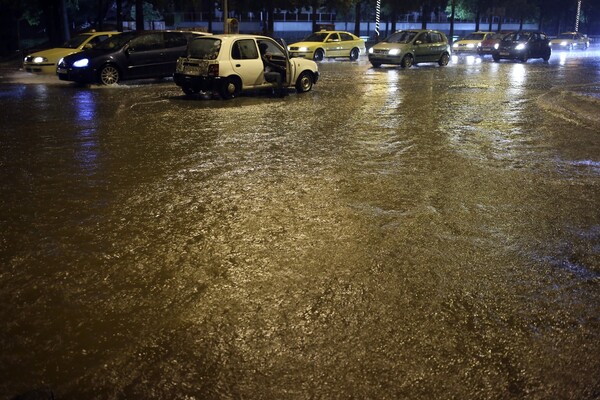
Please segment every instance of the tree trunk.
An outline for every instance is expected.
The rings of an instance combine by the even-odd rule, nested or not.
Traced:
[[[452,44],[454,39],[454,26],[456,2],[455,0],[452,0],[451,4],[451,8],[450,25],[449,38],[450,44]]]
[[[356,36],[360,36],[361,13],[361,2],[362,1],[358,0],[355,5],[355,20],[354,33]]]
[[[122,32],[123,32],[123,23],[122,0],[116,0],[116,27],[117,31]]]
[[[136,21],[136,31],[142,31],[145,29],[144,26],[143,4],[143,0],[137,0],[135,1]]]

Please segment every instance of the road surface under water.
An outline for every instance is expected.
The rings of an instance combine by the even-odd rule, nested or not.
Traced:
[[[372,69],[366,59],[320,63],[322,78],[310,93],[279,98],[257,93],[228,101],[184,97],[172,81],[136,82],[109,88],[85,87],[4,71],[0,81],[0,224],[0,397],[6,398],[38,388],[52,391],[57,399],[509,399],[597,399],[600,395],[600,122],[600,61],[593,51],[526,63],[456,60],[448,66],[422,65],[406,70],[395,67]]]

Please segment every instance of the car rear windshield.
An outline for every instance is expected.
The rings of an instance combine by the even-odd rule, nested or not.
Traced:
[[[385,39],[384,38],[384,42],[391,43],[408,43],[413,40],[413,39],[417,34],[417,32],[411,31],[400,31],[392,34]]]
[[[199,38],[191,40],[188,44],[187,52],[189,57],[193,58],[211,60],[215,60],[218,56],[221,46],[221,40],[216,38]]]

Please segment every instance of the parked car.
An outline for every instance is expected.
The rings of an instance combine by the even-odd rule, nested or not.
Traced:
[[[491,34],[492,35],[485,38],[481,43],[477,50],[477,51],[480,56],[491,55],[493,54],[496,45],[501,41],[503,37],[512,32],[510,31],[502,31]]]
[[[117,31],[109,31],[107,32],[91,32],[78,34],[63,44],[59,47],[36,52],[28,55],[24,58],[23,67],[26,72],[46,74],[55,74],[58,61],[62,58],[68,55],[79,52],[85,49],[90,49],[107,38],[120,33]]]
[[[452,48],[453,54],[458,55],[474,55],[479,54],[479,48],[481,47],[481,43],[485,40],[492,37],[494,34],[493,32],[477,31],[479,32],[474,32],[460,39],[453,43]]]
[[[517,59],[524,62],[531,58],[541,58],[545,61],[548,61],[551,55],[551,49],[549,39],[545,33],[537,31],[517,31],[507,35],[497,44],[492,56],[496,62],[502,59]]]
[[[193,36],[202,35],[207,35],[206,33],[183,31],[133,31],[123,33],[107,39],[91,49],[67,56],[60,60],[56,69],[59,79],[81,83],[99,83],[105,85],[115,84],[123,80],[134,79],[168,77],[173,75],[178,57],[185,55],[188,39]]]
[[[589,40],[587,36],[577,32],[565,32],[557,36],[557,38],[551,40],[550,44],[553,50],[573,50],[577,49],[586,50],[589,46]]]
[[[401,30],[392,34],[369,49],[368,54],[369,61],[374,67],[378,67],[383,64],[394,64],[399,65],[403,68],[409,68],[414,64],[426,62],[437,62],[440,66],[444,66],[448,64],[450,58],[451,50],[447,37],[441,32],[433,30]]]
[[[178,59],[174,79],[175,83],[181,87],[186,96],[202,92],[217,92],[223,99],[229,99],[238,96],[242,91],[256,89],[274,89],[274,83],[265,79],[265,67],[259,52],[259,47],[266,47],[266,56],[272,62],[285,68],[285,78],[282,83],[284,88],[294,87],[298,93],[308,92],[318,80],[319,76],[318,65],[312,60],[289,56],[285,44],[281,45],[273,39],[264,36],[235,34],[237,35],[216,35],[194,38],[189,43],[186,55]]]
[[[347,57],[351,60],[357,60],[360,55],[365,53],[366,49],[364,40],[350,33],[342,31],[324,31],[312,33],[301,41],[289,45],[288,49],[292,57],[303,57],[317,61],[321,61],[326,57],[334,58],[337,57]]]

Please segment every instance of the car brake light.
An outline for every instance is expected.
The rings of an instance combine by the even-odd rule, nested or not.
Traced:
[[[210,64],[208,67],[208,76],[215,76],[215,77],[219,75],[219,64]]]

